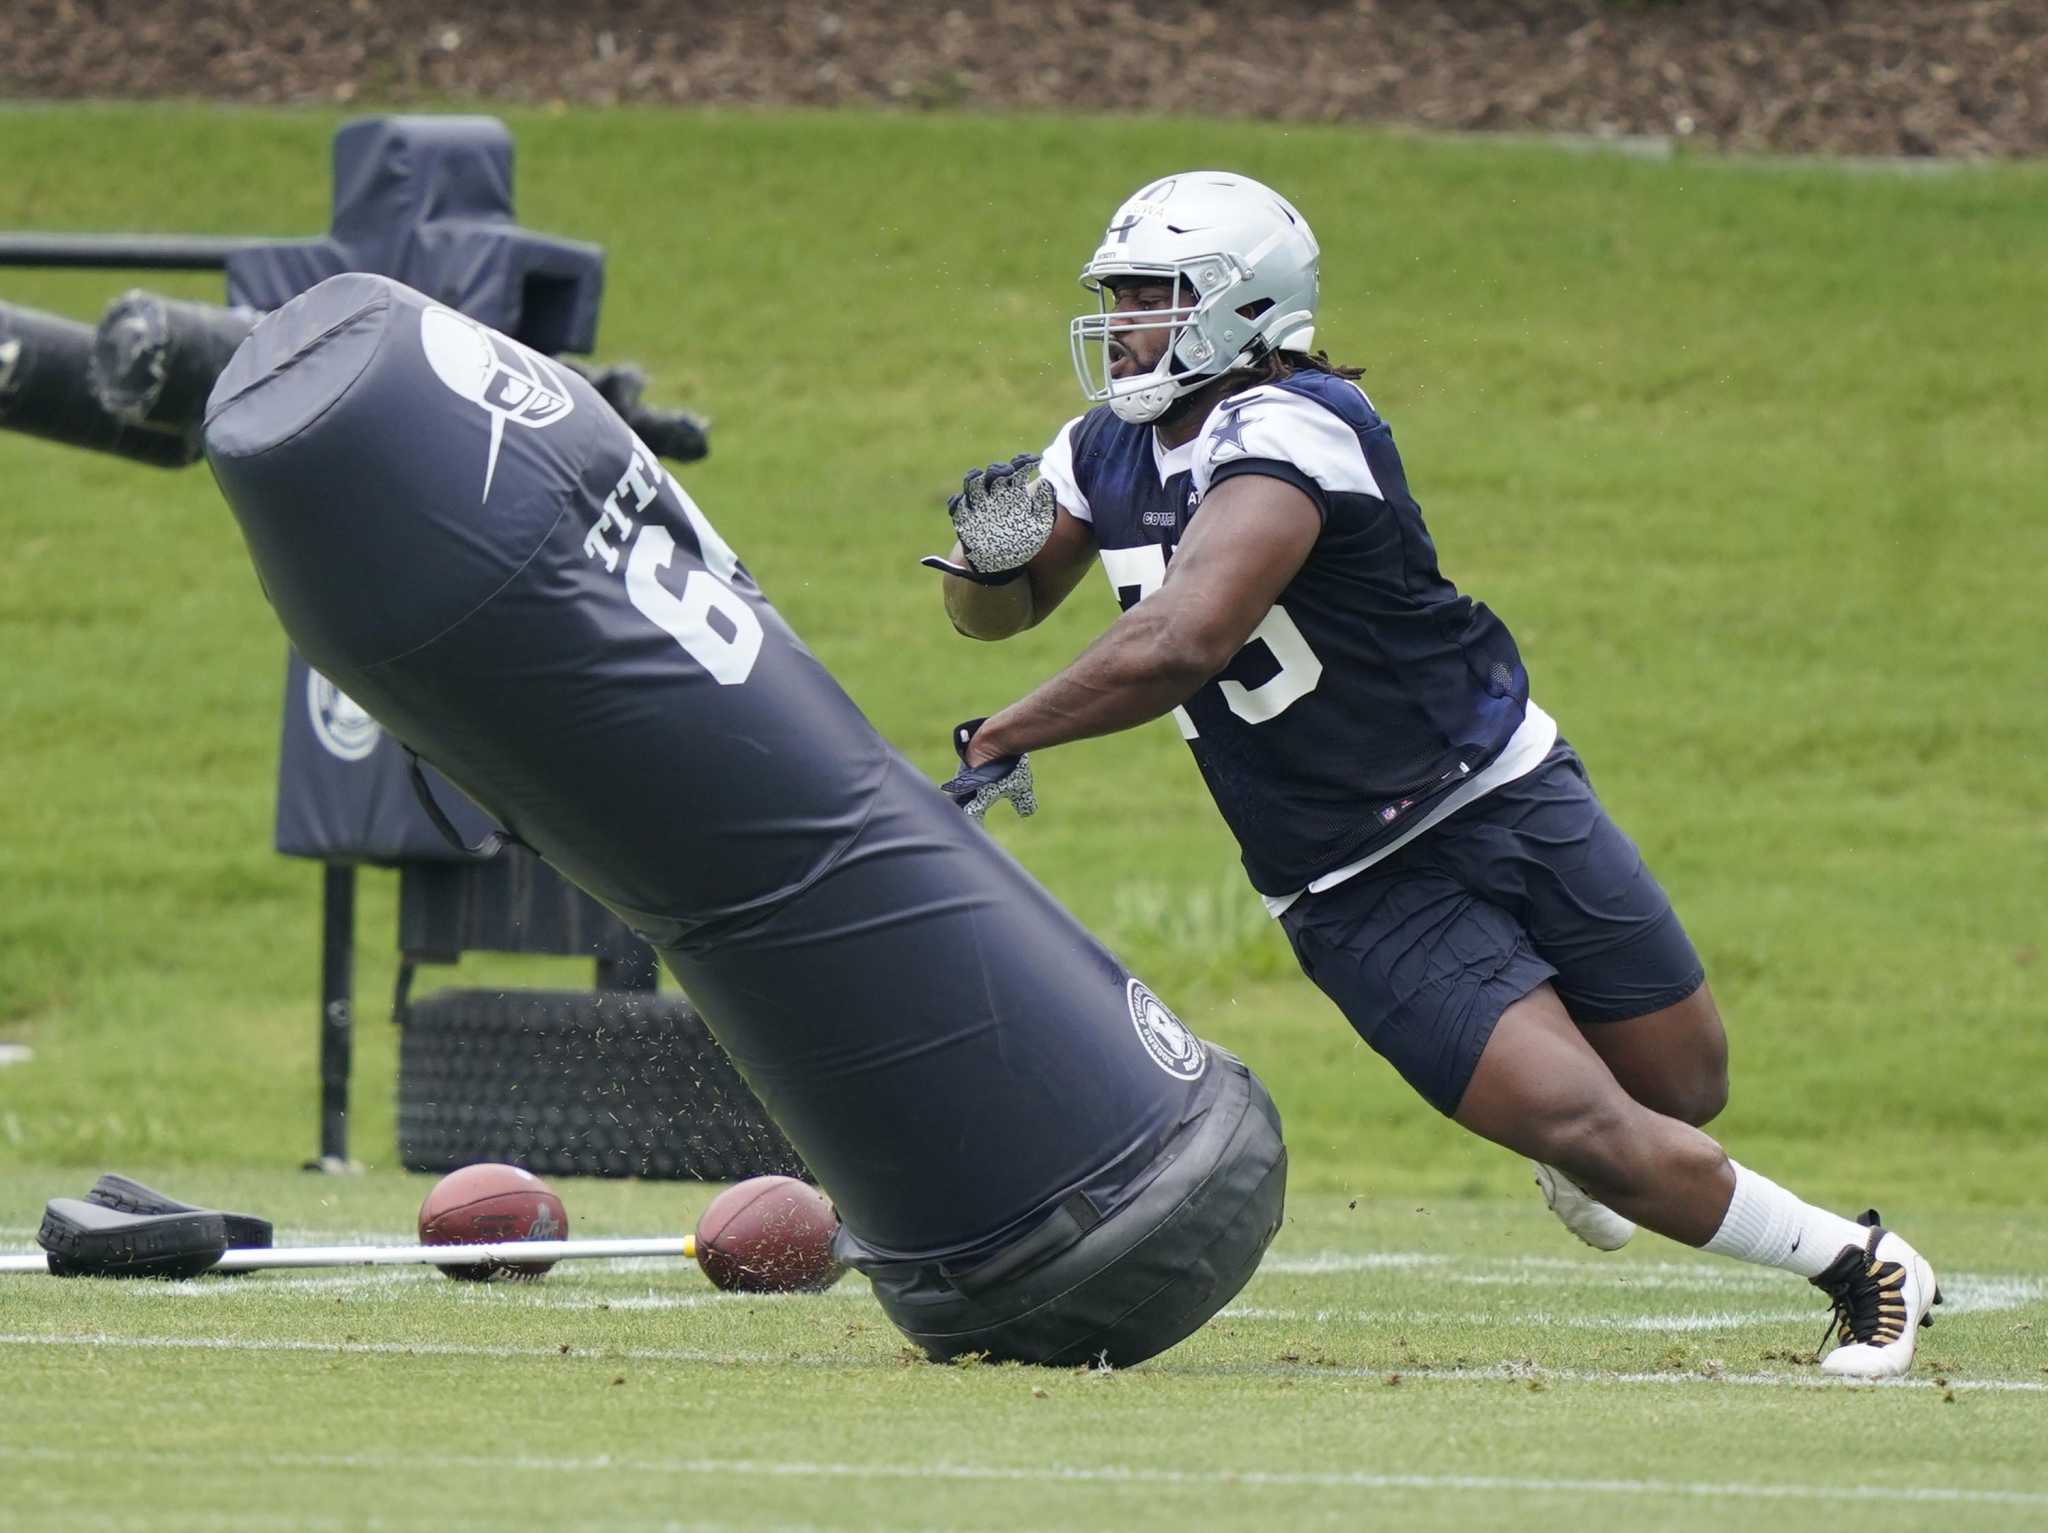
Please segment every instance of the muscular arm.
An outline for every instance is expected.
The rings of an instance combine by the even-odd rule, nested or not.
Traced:
[[[1023,699],[991,716],[969,743],[968,765],[1120,730],[1158,717],[1184,701],[1230,662],[1298,571],[1321,533],[1318,508],[1303,491],[1280,479],[1247,473],[1227,480],[1206,496],[1159,589],[1132,607],[1068,667]]]
[[[1095,542],[1088,525],[1060,509],[1048,541],[1025,567],[1026,577],[1002,585],[987,586],[949,575],[941,576],[946,611],[956,630],[965,636],[986,640],[1003,639],[1034,626],[1050,614],[1079,582],[1095,555]],[[950,557],[958,563],[966,558],[957,540]]]

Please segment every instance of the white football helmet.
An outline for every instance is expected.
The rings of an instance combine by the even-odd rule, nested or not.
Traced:
[[[1285,198],[1250,178],[1229,172],[1193,171],[1153,181],[1120,206],[1078,280],[1098,296],[1099,312],[1077,316],[1070,325],[1070,343],[1077,376],[1090,403],[1106,402],[1121,419],[1138,424],[1156,420],[1181,396],[1272,351],[1309,351],[1317,302],[1319,247],[1307,223]],[[1110,342],[1135,330],[1168,330],[1168,344],[1155,370],[1136,378],[1111,378]],[[1124,279],[1160,279],[1173,287],[1175,307],[1115,314],[1109,284]]]

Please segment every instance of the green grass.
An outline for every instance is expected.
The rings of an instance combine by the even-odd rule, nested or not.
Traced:
[[[1845,1516],[1864,1529],[2017,1528],[2048,1512],[2038,1453],[2048,1378],[2035,1337],[2048,1322],[2048,1241],[2036,1223],[1978,1212],[1931,1216],[1925,1234],[1949,1254],[1945,1319],[1925,1335],[1921,1376],[1893,1387],[1823,1385],[1809,1361],[1822,1319],[1799,1280],[1654,1246],[1595,1259],[1533,1207],[1362,1201],[1301,1198],[1263,1271],[1224,1316],[1162,1360],[1116,1374],[913,1361],[857,1278],[816,1299],[718,1295],[685,1263],[563,1263],[540,1285],[456,1285],[423,1268],[265,1274],[171,1285],[0,1277],[0,1339],[10,1359],[0,1438],[12,1526],[412,1528],[1354,1528],[1367,1519],[1421,1529],[1704,1528]],[[277,1212],[282,1241],[404,1237],[427,1178],[314,1179],[275,1172],[203,1175],[177,1191]],[[575,1233],[648,1235],[685,1226],[708,1197],[705,1188],[608,1183],[567,1189]],[[53,1167],[0,1176],[9,1208],[69,1183]]]
[[[1281,185],[1315,223],[1326,251],[1324,339],[1393,420],[1449,575],[1502,612],[1614,813],[1645,848],[1705,955],[1733,1039],[1734,1103],[1715,1128],[1739,1157],[1821,1202],[1883,1206],[1947,1271],[2038,1273],[2048,1156],[2048,940],[2048,661],[2040,638],[2048,397],[2034,333],[2048,305],[2048,167],[1998,166],[1911,177],[1682,157],[1668,163],[1300,127],[1017,118],[616,112],[514,115],[522,221],[609,247],[601,355],[646,363],[656,396],[715,416],[715,455],[685,477],[774,600],[890,739],[939,774],[951,723],[1006,702],[1080,649],[1113,610],[1092,581],[1043,629],[1001,647],[955,640],[917,555],[943,546],[942,499],[967,466],[1041,445],[1077,406],[1062,336],[1105,211],[1149,174],[1225,162]],[[100,1526],[226,1521],[461,1526],[492,1520],[729,1526],[1128,1527],[1397,1517],[1420,1525],[1703,1524],[1730,1511],[1721,1492],[1453,1489],[1446,1476],[2040,1489],[2038,1393],[1616,1383],[1631,1372],[1795,1372],[1819,1317],[1659,1335],[1574,1324],[1721,1307],[1720,1291],[1637,1290],[1580,1269],[1528,1296],[1516,1268],[1479,1266],[1452,1282],[1431,1266],[1261,1277],[1244,1302],[1295,1318],[1222,1322],[1154,1366],[1110,1378],[899,1367],[894,1338],[865,1299],[587,1314],[534,1301],[667,1291],[668,1279],[559,1271],[542,1291],[463,1294],[442,1283],[174,1288],[0,1287],[0,1334],[108,1334],[104,1346],[10,1346],[0,1445],[31,1526],[101,1507]],[[0,1217],[21,1244],[42,1200],[109,1166],[261,1198],[304,1228],[402,1229],[420,1189],[392,1168],[392,875],[363,875],[354,1148],[372,1173],[332,1183],[278,1175],[314,1146],[318,871],[269,851],[284,644],[205,472],[164,474],[0,434],[0,1039],[35,1051],[0,1075]],[[1463,1264],[1573,1251],[1532,1205],[1519,1165],[1422,1108],[1293,968],[1168,724],[1042,758],[1043,815],[994,832],[1197,1027],[1255,1063],[1287,1117],[1297,1213],[1281,1253],[1413,1251]],[[0,228],[311,232],[325,224],[330,115],[88,107],[0,112]],[[2039,1295],[2013,1311],[1962,1310],[1934,1335],[1956,1378],[2044,1378]],[[1872,1500],[1840,1506],[1871,1527],[2039,1521],[2036,1504]],[[124,277],[3,271],[0,298],[92,319]],[[598,1226],[639,1231],[689,1190],[577,1185]],[[469,957],[452,983],[581,984],[582,965]],[[1731,1309],[1807,1313],[1804,1288],[1738,1272]],[[1451,1378],[1459,1357],[1596,1374]],[[108,1494],[97,1444],[149,1442]],[[855,1475],[733,1470],[780,1461],[881,1467]],[[174,1334],[233,1343],[217,1351],[130,1346]],[[156,289],[217,298],[213,278],[164,277]],[[428,1341],[470,1349],[408,1357],[371,1348]],[[1650,1240],[1618,1268],[1688,1255]],[[145,1467],[214,1469],[140,1489]]]
[[[889,736],[936,773],[950,722],[1008,700],[1081,647],[1111,611],[1092,582],[1044,629],[1003,647],[956,641],[914,556],[941,543],[940,499],[963,466],[1041,443],[1076,404],[1060,336],[1095,224],[1136,175],[1184,161],[1228,161],[1283,184],[1315,220],[1327,252],[1326,342],[1357,362],[1398,431],[1449,573],[1503,612],[1610,804],[1647,850],[1705,953],[1733,1035],[1737,1089],[1724,1129],[1747,1156],[1834,1197],[1871,1195],[1828,1131],[1858,1109],[1883,1113],[1892,1194],[1995,1204],[2035,1199],[2048,1165],[2040,1095],[1982,1093],[1978,1082],[2048,1069],[2037,953],[2048,818],[2036,571],[2048,565],[2043,377],[2022,337],[2047,296],[2048,172],[2011,166],[1912,178],[1682,158],[1669,164],[1322,130],[1021,119],[624,113],[516,116],[523,219],[609,246],[602,353],[645,361],[664,396],[713,413],[717,450],[689,482],[789,617]],[[168,474],[0,437],[0,752],[0,1035],[37,1049],[33,1074],[0,1084],[0,1148],[81,1165],[130,1157],[266,1165],[309,1135],[318,874],[269,853],[282,643],[204,471]],[[996,833],[1187,1015],[1259,1064],[1287,1113],[1304,1186],[1505,1186],[1513,1168],[1430,1120],[1304,981],[1234,870],[1233,849],[1165,723],[1042,760],[1048,814]],[[162,108],[9,111],[0,226],[306,232],[324,224],[331,116]],[[390,877],[365,875],[356,1152],[388,1161]],[[91,318],[123,278],[8,271],[9,298]],[[173,276],[157,285],[203,296],[214,279]],[[507,972],[472,959],[464,983]]]

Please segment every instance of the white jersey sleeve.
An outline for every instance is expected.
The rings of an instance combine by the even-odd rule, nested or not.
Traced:
[[[1358,431],[1332,409],[1295,391],[1265,386],[1231,397],[1213,411],[1196,439],[1191,486],[1198,497],[1205,497],[1219,473],[1228,478],[1228,466],[1237,461],[1265,461],[1291,466],[1302,485],[1327,514],[1327,496],[1342,494],[1381,496],[1381,490],[1368,463]]]
[[[1073,454],[1073,440],[1075,432],[1083,417],[1077,417],[1067,422],[1041,456],[1040,476],[1053,485],[1059,505],[1078,520],[1092,523],[1092,510],[1076,479]]]

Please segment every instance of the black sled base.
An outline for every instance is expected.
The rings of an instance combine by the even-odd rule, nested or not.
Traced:
[[[870,1278],[877,1298],[893,1323],[935,1362],[970,1354],[1043,1365],[1127,1367],[1166,1350],[1197,1330],[1236,1295],[1253,1274],[1283,1218],[1286,1160],[1278,1113],[1262,1085],[1239,1060],[1212,1045],[1202,1108],[1158,1156],[1158,1173],[1128,1205],[1098,1221],[1085,1199],[1071,1198],[1035,1230],[965,1271],[948,1272],[941,1263],[879,1263],[850,1250],[841,1254]]]

